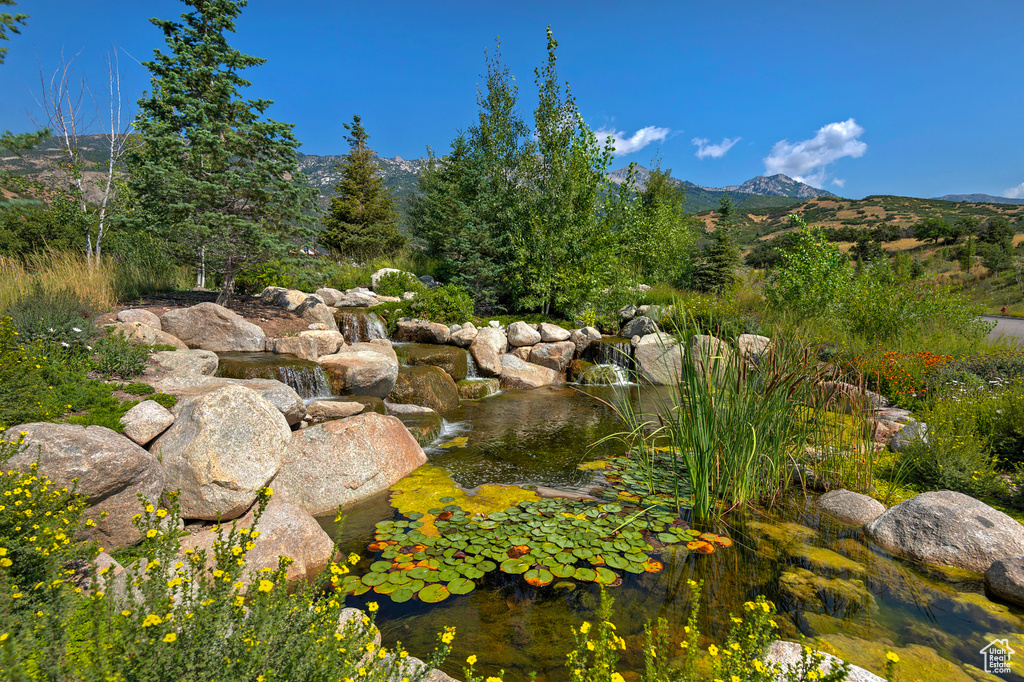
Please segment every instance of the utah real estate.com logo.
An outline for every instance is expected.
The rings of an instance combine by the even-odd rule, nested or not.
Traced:
[[[996,639],[980,650],[982,656],[984,661],[984,672],[994,674],[1007,674],[1011,672],[1011,656],[1017,653],[1009,646],[1008,639]]]

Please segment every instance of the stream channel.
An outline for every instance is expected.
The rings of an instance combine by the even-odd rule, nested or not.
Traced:
[[[722,642],[732,614],[741,615],[743,603],[761,593],[776,604],[781,638],[821,637],[829,649],[881,675],[885,648],[899,653],[904,680],[1000,680],[983,672],[982,648],[995,638],[1008,638],[1024,658],[1024,610],[992,602],[985,598],[981,576],[956,569],[928,567],[892,557],[867,541],[860,530],[819,515],[812,496],[796,491],[772,509],[732,513],[719,531],[733,540],[733,545],[704,555],[670,544],[657,557],[665,566],[659,573],[623,574],[621,586],[607,588],[615,600],[614,621],[628,648],[621,654],[620,669],[643,672],[644,625],[649,619],[666,618],[673,630],[680,630],[688,615],[689,580],[704,580],[701,630]],[[665,388],[572,385],[499,393],[481,400],[463,401],[458,409],[445,414],[443,432],[425,447],[429,466],[446,471],[458,487],[469,492],[483,484],[543,486],[571,492],[586,492],[600,481],[600,471],[580,469],[578,465],[625,449],[612,439],[594,447],[594,443],[624,427],[607,404],[631,400],[647,413],[654,411]],[[562,682],[568,678],[564,657],[574,644],[571,629],[595,617],[600,587],[565,579],[544,587],[531,587],[521,577],[489,572],[474,591],[431,605],[414,599],[400,604],[374,592],[345,598],[347,605],[363,608],[372,600],[380,604],[377,620],[386,647],[401,641],[411,654],[426,659],[435,647],[437,633],[450,624],[458,627],[452,655],[442,669],[460,679],[466,656],[478,655],[477,674],[496,674],[503,669],[509,682],[523,682],[533,670],[541,682]],[[222,354],[220,373],[228,376],[277,378],[293,386],[307,401],[330,394],[319,366],[286,355]],[[384,493],[346,510],[346,520],[339,527],[331,516],[319,519],[323,527],[340,541],[342,549],[364,557],[354,570],[363,575],[376,557],[369,549],[377,521],[403,519]]]

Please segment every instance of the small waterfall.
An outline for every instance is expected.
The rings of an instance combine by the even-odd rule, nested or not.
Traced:
[[[375,339],[387,338],[387,330],[382,320],[375,313],[359,312],[344,310],[339,310],[335,315],[340,331],[343,335],[347,344],[366,342]]]
[[[304,399],[330,397],[332,392],[327,376],[322,367],[315,362],[300,359],[290,355],[269,353],[252,352],[248,353],[218,353],[219,361],[216,375],[220,377],[239,379],[272,379],[280,381],[294,389]]]
[[[467,379],[476,379],[481,378],[480,373],[479,375],[478,367],[472,354],[468,350],[466,354],[467,356],[468,369],[467,372]]]
[[[629,339],[618,337],[606,337],[591,343],[585,352],[585,359],[597,365],[612,365],[621,370],[628,376],[635,372],[635,364],[632,353],[632,345]]]

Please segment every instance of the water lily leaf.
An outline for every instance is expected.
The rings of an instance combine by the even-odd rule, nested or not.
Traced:
[[[597,577],[597,573],[594,569],[583,567],[575,570],[574,579],[586,582],[591,582],[595,581]]]
[[[663,532],[657,534],[657,539],[663,543],[667,544],[671,544],[679,542],[678,536],[673,533]]]
[[[472,581],[465,578],[458,577],[448,582],[447,589],[453,594],[461,595],[469,593],[475,589],[475,585]]]
[[[443,504],[449,504],[455,502],[455,498],[451,497],[444,497],[440,498],[439,502]]]
[[[622,570],[626,569],[630,562],[623,557],[617,554],[607,554],[603,555],[607,566],[614,569]]]
[[[625,553],[624,557],[632,562],[641,563],[647,560],[648,558],[645,554],[636,552]]]
[[[458,572],[453,569],[448,568],[441,570],[438,574],[438,580],[441,582],[449,582],[458,578],[459,576]]]
[[[399,603],[403,603],[409,601],[416,593],[407,587],[401,587],[390,594],[392,601]]]
[[[548,585],[553,581],[554,577],[553,573],[545,569],[531,569],[524,574],[524,578],[528,584],[536,587],[540,587]]]
[[[554,576],[561,578],[570,578],[574,576],[576,569],[574,565],[560,564],[553,566],[549,569]]]
[[[603,585],[610,585],[618,580],[619,578],[614,572],[606,568],[601,567],[596,569],[596,582],[597,582]]]
[[[358,596],[364,594],[370,590],[371,586],[364,584],[360,584],[352,590],[352,595]]]
[[[402,587],[411,591],[415,594],[419,592],[427,584],[422,580],[412,580]]]
[[[423,518],[424,514],[420,512],[411,512],[405,515],[412,521],[417,521]]]
[[[364,585],[371,587],[379,585],[387,581],[388,575],[384,573],[372,572],[363,576],[361,580]]]
[[[400,572],[395,572],[388,575],[388,582],[396,585],[400,585],[408,583],[410,579],[408,572],[402,571],[398,571]]]
[[[583,559],[588,559],[594,556],[594,552],[589,549],[580,547],[572,550],[572,555],[578,558]]]
[[[477,568],[485,573],[493,571],[499,567],[494,561],[485,560],[477,564]]]
[[[652,573],[658,572],[662,570],[663,566],[661,562],[651,559],[650,559],[643,564],[645,572]]]
[[[371,564],[370,569],[373,572],[377,572],[377,573],[389,571],[392,567],[391,561],[377,561]]]
[[[508,559],[503,561],[500,567],[502,572],[509,574],[521,574],[529,570],[531,563],[528,562],[521,559]]]
[[[390,594],[397,590],[400,586],[395,584],[391,582],[385,582],[373,588],[375,593],[386,595]]]
[[[430,584],[419,591],[418,596],[420,600],[426,603],[437,603],[446,599],[451,594],[446,586],[438,584]]]
[[[463,574],[467,579],[474,580],[484,577],[485,573],[481,570],[473,567],[469,567]]]

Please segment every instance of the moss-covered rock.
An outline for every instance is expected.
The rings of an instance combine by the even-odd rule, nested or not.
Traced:
[[[420,413],[405,414],[398,416],[412,435],[422,447],[435,440],[441,432],[443,425],[441,417],[435,412],[424,412]]]
[[[594,366],[594,363],[581,359],[577,359],[571,362],[567,370],[567,377],[568,381],[576,381],[589,369]]]
[[[468,372],[468,355],[466,350],[458,347],[446,345],[413,344],[396,349],[405,363],[411,366],[433,366],[442,369],[456,382],[466,379]]]
[[[361,413],[374,412],[381,414],[387,414],[384,400],[376,396],[360,395],[344,396],[344,401],[349,402],[358,402],[363,404],[364,408]]]
[[[445,371],[435,366],[424,365],[422,366],[404,367],[400,369],[394,388],[388,398],[391,403],[412,404],[428,407],[440,413],[451,411],[459,407],[459,393],[455,383]]]
[[[872,613],[878,612],[878,605],[872,593],[867,588],[862,580],[854,579],[827,578],[803,568],[796,568],[782,573],[779,580],[781,589],[803,607],[812,610],[819,610],[828,605],[833,613],[840,607],[843,613],[856,613],[866,611]]]
[[[498,393],[500,389],[500,381],[495,378],[486,378],[484,379],[465,379],[457,382],[457,387],[460,399],[465,400],[479,400]]]
[[[905,647],[891,646],[879,641],[871,641],[840,634],[831,634],[816,639],[809,646],[837,656],[871,672],[884,677],[885,673],[886,652],[891,651],[899,657],[899,679],[904,682],[934,682],[938,680],[945,682],[971,682],[984,679],[994,681],[1000,679],[990,675],[986,677],[975,677],[979,672],[976,667],[970,674],[962,665],[943,658],[933,649],[917,644],[912,644]]]
[[[578,383],[586,385],[613,385],[620,382],[620,376],[615,366],[611,365],[595,365],[583,372],[577,379]]]

